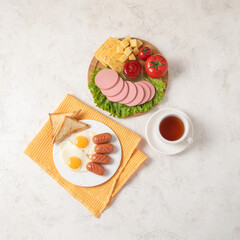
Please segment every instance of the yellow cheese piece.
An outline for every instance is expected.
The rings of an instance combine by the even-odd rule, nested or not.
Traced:
[[[131,38],[132,37],[129,36],[125,37],[126,40],[130,43]]]
[[[139,49],[140,45],[141,47],[143,43],[141,43],[143,42],[138,39],[137,40],[137,46]]]
[[[117,53],[123,53],[124,51],[123,46],[119,44],[117,47]]]
[[[132,48],[131,47],[127,47],[124,52],[125,55],[128,56],[132,53]]]
[[[108,60],[109,59],[115,54],[117,50],[117,45],[121,42],[118,39],[114,38],[115,39],[111,39],[113,40],[109,42],[108,45],[107,49],[100,54],[99,57],[103,59],[104,62],[107,62]]]
[[[106,63],[99,55],[95,55],[96,58],[104,65],[106,65]]]
[[[124,54],[118,59],[123,63],[128,59],[128,56]]]
[[[96,54],[94,54],[97,59],[102,63],[105,65],[106,65],[106,61],[104,61],[100,55],[104,52],[106,52],[108,48],[109,43],[114,40],[113,39],[112,37],[109,37],[100,47],[95,53]]]
[[[117,53],[111,57],[108,61],[107,64],[114,70],[119,73],[122,71],[123,65],[123,63],[118,59],[123,55],[121,54]]]
[[[121,45],[122,45],[124,49],[129,46],[129,44],[128,40],[125,39],[121,41]]]
[[[132,51],[136,57],[138,55],[139,49],[137,47],[132,50]]]
[[[134,47],[132,48],[137,47],[137,40],[135,39],[131,39],[130,42],[131,47]]]
[[[106,49],[102,49],[102,51],[98,52],[100,53],[94,56],[99,60],[99,61],[105,65],[106,65],[106,61],[104,61],[102,57],[99,55],[104,52],[105,52],[107,48]]]
[[[129,56],[129,60],[136,60],[136,58],[134,54],[133,53]]]
[[[113,48],[118,44],[120,43],[120,40],[116,39],[117,38],[112,38],[111,40],[107,42],[107,44],[102,48],[106,51],[108,51]]]
[[[117,51],[117,46],[116,46],[112,49],[107,51],[101,55],[101,56],[103,60],[103,61],[107,62]]]
[[[106,49],[108,44],[112,39],[112,37],[109,37],[99,48],[95,53],[94,55],[96,56],[100,54],[100,52],[101,52],[105,49]]]

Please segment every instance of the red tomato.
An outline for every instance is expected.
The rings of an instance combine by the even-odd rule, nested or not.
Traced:
[[[161,77],[165,75],[168,69],[168,64],[165,58],[159,54],[155,54],[157,55],[153,55],[148,58],[145,63],[145,69],[148,76],[152,78],[157,78]]]
[[[147,58],[152,55],[152,50],[148,47],[142,47],[139,51],[139,53],[138,54],[140,59],[144,61],[146,61]]]

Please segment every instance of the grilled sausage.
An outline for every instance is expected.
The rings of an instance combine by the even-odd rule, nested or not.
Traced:
[[[96,144],[101,144],[106,143],[110,141],[111,141],[112,137],[113,136],[109,133],[102,133],[104,134],[99,134],[94,136],[93,138],[93,142]]]
[[[87,170],[93,173],[100,175],[104,175],[105,171],[104,167],[100,166],[102,165],[97,165],[99,164],[92,162],[88,162],[86,166]]]
[[[98,153],[102,154],[109,153],[113,152],[114,148],[115,147],[111,144],[98,144],[100,145],[96,145],[95,148],[95,152]]]
[[[96,163],[103,164],[108,164],[110,161],[110,157],[106,155],[100,154],[94,154],[91,156],[91,160]]]

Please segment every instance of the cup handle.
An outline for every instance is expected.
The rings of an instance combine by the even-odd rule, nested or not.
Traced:
[[[186,139],[189,144],[191,144],[193,141],[194,140],[190,137],[189,137]]]

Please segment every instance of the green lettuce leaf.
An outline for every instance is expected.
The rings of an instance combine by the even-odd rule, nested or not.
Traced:
[[[165,87],[166,87],[164,81],[163,83],[162,78],[154,79],[144,75],[143,79],[152,83],[156,90],[155,95],[151,100],[141,105],[138,105],[133,107],[127,106],[123,104],[118,103],[109,101],[102,93],[100,89],[96,86],[95,81],[95,77],[98,72],[102,70],[100,69],[94,69],[90,77],[90,81],[88,85],[88,86],[90,90],[93,95],[94,101],[97,106],[102,109],[109,112],[111,116],[122,118],[132,115],[135,113],[145,112],[151,110],[154,106],[154,105],[158,103],[163,99]]]

